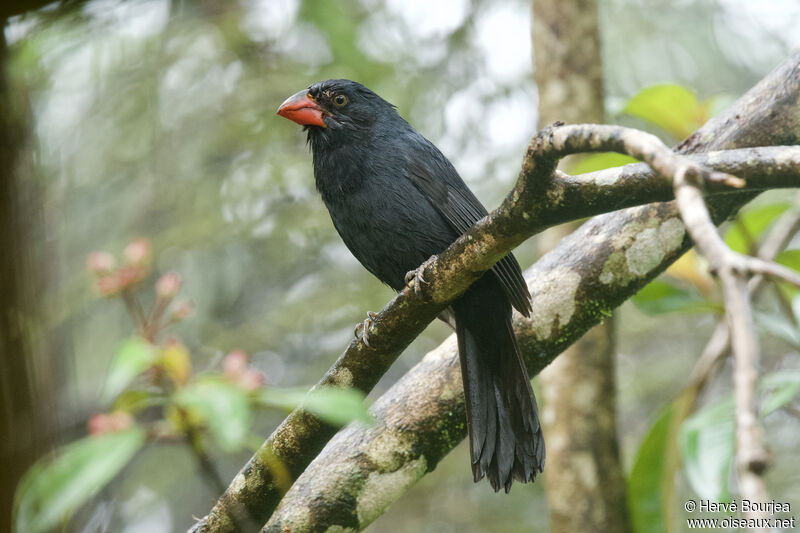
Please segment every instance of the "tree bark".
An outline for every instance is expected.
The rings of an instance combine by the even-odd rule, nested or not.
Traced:
[[[22,98],[11,91],[9,71],[9,54],[0,20],[0,436],[0,462],[3,466],[3,473],[0,477],[0,530],[10,530],[13,495],[20,477],[43,452],[48,442],[52,416],[48,409],[49,387],[44,386],[42,373],[37,371],[37,364],[32,341],[36,321],[31,297],[35,288],[36,273],[32,245],[38,241],[35,235],[37,217],[33,216],[36,199],[29,179],[24,181],[23,176],[29,177],[30,165],[23,165],[20,158],[27,136],[27,107]]]
[[[38,10],[48,6],[54,6],[58,9],[71,9],[79,6],[88,0],[5,0],[0,6],[0,20],[4,21],[12,17],[22,15],[28,12]]]
[[[626,496],[625,477],[620,459],[616,418],[615,347],[615,321],[610,317],[604,323],[591,329],[578,341],[569,347],[541,373],[542,399],[542,423],[547,445],[546,473],[545,477],[551,532],[602,531],[631,531]],[[534,58],[534,77],[539,93],[538,112],[540,126],[560,120],[567,123],[604,123],[603,78],[596,0],[533,0],[532,35]],[[553,228],[543,235],[545,243],[556,242],[577,228],[580,223],[571,223]],[[567,172],[573,160],[562,161]]]

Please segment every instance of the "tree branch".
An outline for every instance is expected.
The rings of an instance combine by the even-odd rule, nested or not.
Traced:
[[[736,439],[736,459],[740,492],[742,497],[753,502],[765,502],[768,496],[762,474],[768,465],[770,458],[763,441],[763,431],[756,413],[757,366],[759,357],[759,347],[754,325],[745,274],[725,265],[719,270],[718,275],[723,289],[728,326],[734,358],[734,370],[733,374],[735,405]],[[761,513],[747,513],[755,517],[761,516]]]
[[[720,278],[724,278],[722,270],[728,270],[738,275],[755,274],[781,279],[800,288],[800,276],[797,272],[771,261],[734,252],[725,244],[712,221],[699,187],[688,180],[687,173],[689,169],[675,168],[675,193],[680,213],[689,233],[700,251],[709,262],[709,267],[712,273],[718,273]]]
[[[695,401],[711,377],[715,367],[730,353],[730,340],[728,326],[726,320],[721,320],[717,325],[698,359],[696,364],[690,375],[689,391],[692,398],[686,416],[693,410]],[[755,255],[765,260],[773,260],[789,243],[794,236],[800,229],[800,206],[796,205],[792,209],[781,216],[768,233],[764,241],[759,247]],[[764,287],[765,278],[761,276],[753,276],[748,283],[749,298],[753,300]]]
[[[733,374],[735,405],[736,439],[736,460],[741,498],[755,502],[765,502],[767,498],[766,484],[762,476],[771,461],[764,442],[763,429],[758,419],[756,389],[758,377],[759,345],[752,314],[751,297],[752,291],[748,282],[748,276],[771,277],[782,279],[798,286],[800,279],[796,272],[763,258],[772,249],[764,250],[760,257],[752,257],[734,252],[725,243],[714,225],[698,184],[690,180],[686,169],[672,168],[675,194],[680,213],[688,231],[700,252],[709,261],[710,269],[720,279],[725,306],[729,341],[734,357],[734,370]],[[751,511],[746,514],[753,518],[765,517],[765,513]]]
[[[515,319],[515,327],[531,373],[536,373],[565,347],[667,267],[690,245],[673,203],[648,205],[616,214],[600,216],[581,227],[532,267],[529,278],[536,305],[530,320]],[[592,215],[610,197],[615,210],[630,201],[613,179],[608,188],[618,192],[568,205],[560,202],[559,191],[567,191],[566,178],[553,172],[559,156],[566,155],[550,142],[551,152],[536,152],[548,144],[547,139],[537,135],[527,153],[518,183],[501,206],[424,267],[425,284],[418,295],[406,288],[379,313],[370,332],[370,348],[355,340],[319,383],[356,387],[367,391],[415,336],[451,301],[512,248],[547,226]],[[430,372],[411,371],[374,407],[384,425],[378,428],[347,427],[334,442],[351,439],[377,446],[375,460],[343,464],[344,459],[364,456],[364,447],[331,445],[291,490],[293,497],[284,503],[267,528],[273,529],[289,515],[296,516],[314,502],[324,506],[325,500],[342,494],[336,474],[361,482],[345,503],[327,509],[330,513],[347,515],[350,528],[355,520],[361,528],[428,470],[464,436],[464,417],[460,375],[444,356],[423,359]],[[335,431],[299,409],[291,414],[238,475],[209,515],[194,526],[193,531],[235,531],[227,509],[243,506],[256,522],[266,518],[282,497],[262,456],[271,454],[286,465],[293,477],[298,475]],[[786,81],[786,70],[798,69],[799,52],[748,93],[742,101],[774,85],[774,76],[784,79],[775,91],[758,96],[759,108],[748,107],[754,122],[770,111],[799,114],[796,106],[787,105],[787,91],[797,100],[799,76]],[[721,221],[755,194],[751,191],[744,194],[723,194],[713,198],[715,220]],[[797,149],[786,148],[788,182],[796,184],[800,170]],[[788,133],[766,124],[759,134],[765,139],[780,138]],[[651,199],[642,191],[637,196],[639,202],[662,200],[659,184],[653,184]],[[355,508],[361,497],[374,499],[362,508],[361,517]],[[391,417],[406,416],[404,424],[391,429]],[[585,143],[590,149],[609,149],[586,138]],[[388,403],[404,406],[401,412],[382,409]],[[318,495],[314,501],[302,487]],[[377,474],[369,487],[370,471]],[[560,180],[564,187],[549,188]],[[317,512],[314,519],[327,517]]]

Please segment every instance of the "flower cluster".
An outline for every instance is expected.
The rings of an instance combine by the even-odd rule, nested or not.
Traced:
[[[240,350],[234,350],[226,355],[223,361],[223,372],[224,378],[230,382],[238,385],[248,391],[254,391],[264,386],[265,382],[265,378],[264,374],[249,363],[249,359],[246,353]]]

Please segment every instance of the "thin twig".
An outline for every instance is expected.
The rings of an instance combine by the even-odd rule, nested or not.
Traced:
[[[122,297],[127,310],[134,324],[134,326],[138,333],[144,335],[146,327],[146,321],[143,310],[139,301],[134,292],[129,288],[127,288],[122,291]]]
[[[773,225],[762,242],[759,246],[755,255],[760,258],[766,260],[772,260],[776,258],[780,252],[784,250],[798,231],[800,231],[800,194],[795,194],[795,204],[782,215],[778,219]]]
[[[734,189],[745,187],[745,181],[728,173],[711,169],[686,156],[674,153],[659,139],[653,135],[631,128],[603,125],[574,125],[564,126],[556,124],[540,132],[532,146],[533,154],[544,162],[544,172],[551,171],[548,164],[567,155],[584,152],[614,151],[632,156],[646,163],[663,176],[671,178],[682,217],[692,238],[706,255],[712,272],[724,266],[728,266],[738,272],[760,274],[770,278],[782,280],[800,288],[800,273],[771,261],[736,253],[725,245],[710,217],[703,196],[703,188],[708,184],[721,184]]]
[[[770,456],[764,444],[763,430],[757,417],[756,399],[757,372],[759,356],[759,348],[754,325],[745,275],[730,268],[722,268],[718,274],[725,294],[726,310],[734,360],[733,378],[734,382],[736,432],[736,462],[740,491],[743,498],[755,502],[767,502],[767,489],[762,475],[770,461]],[[757,512],[754,517],[762,516]]]
[[[170,301],[168,298],[157,297],[149,315],[144,324],[144,336],[149,342],[154,342],[159,331],[163,328],[160,323],[163,315],[169,305]]]
[[[773,262],[736,253],[725,244],[713,223],[700,189],[701,184],[687,177],[687,169],[683,168],[674,174],[675,195],[680,213],[689,233],[699,250],[709,262],[711,269],[721,281],[731,346],[734,356],[734,369],[733,373],[735,404],[736,440],[736,461],[740,490],[743,499],[758,502],[766,501],[767,495],[766,486],[762,475],[771,460],[764,442],[762,428],[756,414],[756,393],[759,347],[753,319],[748,282],[748,274],[759,274],[789,280],[794,283],[800,277],[794,272],[787,274],[785,268]],[[762,513],[748,513],[751,517],[758,518]]]
[[[730,353],[730,342],[728,326],[726,320],[720,320],[717,325],[697,361],[690,375],[690,384],[689,388],[695,390],[694,397],[696,398],[711,378],[713,371]],[[785,248],[800,229],[800,205],[796,205],[781,216],[767,233],[762,243],[758,245],[755,255],[765,260],[773,260]],[[750,278],[748,282],[748,289],[750,300],[755,299],[765,286],[766,279],[759,274]],[[790,318],[794,318],[790,311]]]
[[[738,273],[745,274],[759,274],[768,278],[782,280],[800,288],[800,276],[797,272],[772,261],[768,261],[758,257],[747,256],[733,251],[725,244],[711,219],[700,189],[686,178],[685,173],[675,174],[675,195],[682,217],[689,233],[699,249],[709,262],[709,269],[713,274],[724,268],[728,268]]]
[[[730,338],[727,323],[723,320],[718,323],[695,365],[690,375],[690,384],[689,389],[693,390],[693,398],[696,399],[709,381],[714,370],[721,361],[723,361],[730,352]],[[694,406],[691,406],[689,413],[694,410]]]
[[[766,260],[773,260],[780,252],[784,250],[795,235],[800,229],[800,194],[796,194],[795,203],[792,208],[781,216],[772,227],[754,255]],[[782,309],[791,323],[798,325],[798,319],[787,296],[777,285],[773,284],[775,294]],[[751,278],[748,284],[752,295],[758,294],[766,281],[764,276],[758,275]]]

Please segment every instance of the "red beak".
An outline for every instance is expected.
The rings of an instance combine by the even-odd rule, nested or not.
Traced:
[[[314,126],[326,127],[323,119],[322,108],[312,99],[307,90],[302,90],[285,100],[278,109],[277,114],[283,117],[305,126],[313,125]]]

